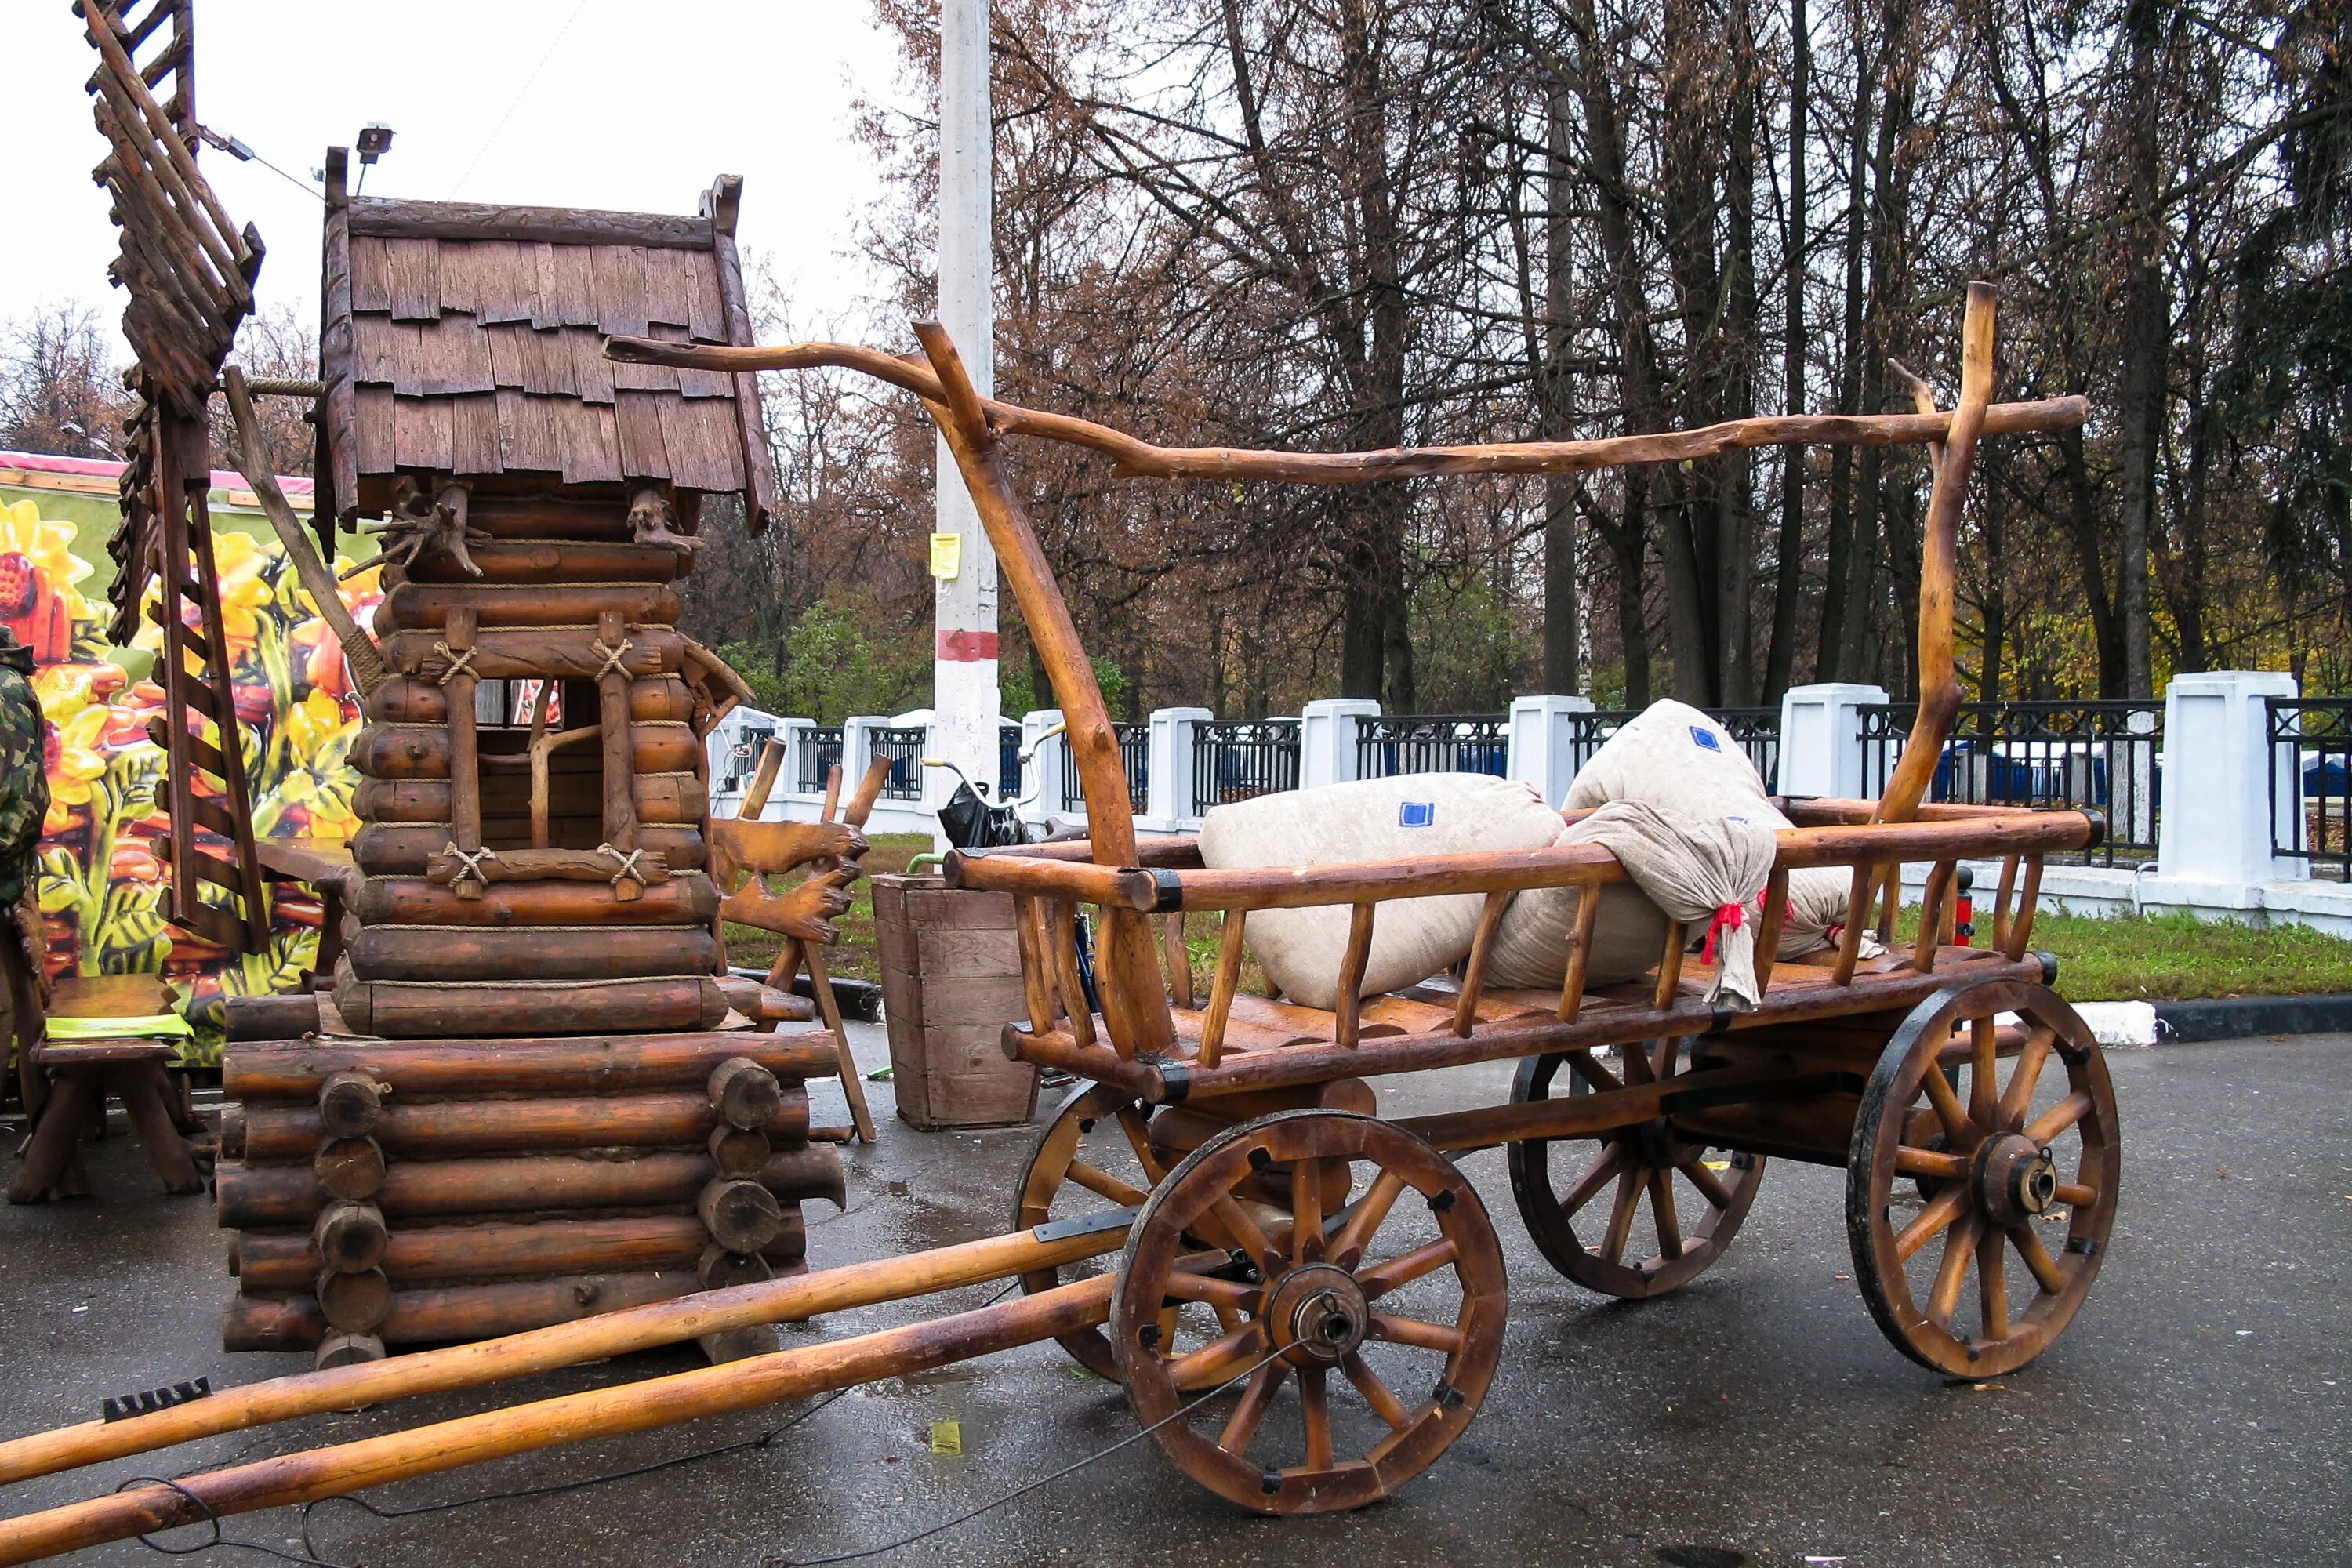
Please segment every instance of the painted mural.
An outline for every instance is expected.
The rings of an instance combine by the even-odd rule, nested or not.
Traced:
[[[0,452],[0,616],[37,658],[36,686],[49,729],[45,760],[52,801],[40,849],[40,900],[49,974],[162,972],[180,989],[199,1037],[187,1054],[198,1063],[217,1058],[220,997],[286,988],[310,963],[320,914],[316,903],[289,894],[276,899],[268,943],[257,954],[227,952],[167,923],[169,870],[158,847],[169,829],[157,804],[165,755],[146,732],[163,699],[152,673],[162,638],[151,617],[128,649],[103,641],[116,464]],[[300,588],[278,542],[236,476],[216,473],[211,500],[216,563],[257,836],[347,839],[356,829],[348,749],[360,726],[360,704],[338,642]],[[347,580],[341,594],[364,626],[381,595],[373,569]],[[309,482],[288,479],[289,500],[307,504]]]

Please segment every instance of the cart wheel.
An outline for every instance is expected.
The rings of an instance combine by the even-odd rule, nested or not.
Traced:
[[[1507,1290],[1500,1246],[1478,1195],[1451,1163],[1424,1142],[1386,1121],[1349,1112],[1307,1110],[1279,1113],[1221,1131],[1186,1158],[1153,1193],[1131,1230],[1112,1305],[1111,1328],[1132,1406],[1178,1468],[1230,1501],[1265,1514],[1299,1514],[1347,1510],[1381,1499],[1427,1467],[1468,1426],[1492,1378],[1502,1346]],[[1255,1173],[1286,1166],[1298,1215],[1296,1223],[1249,1199]],[[1267,1418],[1294,1385],[1297,1422]],[[1213,1335],[1193,1342],[1202,1307],[1219,1315]],[[1192,1250],[1204,1235],[1233,1249]]]
[[[1664,1117],[1590,1140],[1513,1142],[1507,1153],[1515,1199],[1538,1248],[1561,1275],[1592,1290],[1633,1300],[1664,1295],[1686,1283],[1719,1258],[1738,1231],[1759,1187],[1767,1162],[1763,1157],[1682,1141]],[[1569,1068],[1568,1093],[1607,1092],[1620,1081],[1586,1052],[1528,1057],[1522,1061],[1512,1089],[1514,1103],[1550,1098],[1560,1068]],[[1668,1040],[1624,1048],[1640,1052],[1654,1075],[1663,1068],[1688,1071],[1686,1041]],[[1575,1228],[1575,1218],[1606,1192],[1613,1192],[1605,1222],[1587,1221],[1588,1246]],[[1563,1150],[1569,1181],[1556,1185],[1549,1164],[1554,1148]]]
[[[1011,1227],[1017,1230],[1118,1207],[1139,1205],[1166,1172],[1152,1156],[1147,1134],[1149,1106],[1109,1087],[1081,1083],[1073,1090],[1037,1139],[1015,1192]],[[1120,1375],[1108,1335],[1101,1329],[1087,1329],[1059,1337],[1056,1342],[1085,1367],[1108,1380],[1118,1381]],[[1025,1293],[1037,1293],[1074,1280],[1109,1272],[1114,1266],[1108,1255],[1022,1275],[1019,1281]]]
[[[1917,1363],[1955,1376],[1981,1380],[2030,1363],[2059,1335],[2081,1304],[2102,1264],[2117,1200],[2119,1157],[2116,1105],[2104,1058],[2088,1028],[2067,1003],[2044,986],[2017,980],[1950,987],[1920,1004],[1891,1038],[1864,1091],[1852,1136],[1846,1217],[1856,1279],[1874,1317],[1891,1342]],[[2063,1075],[2045,1071],[2055,1055]]]

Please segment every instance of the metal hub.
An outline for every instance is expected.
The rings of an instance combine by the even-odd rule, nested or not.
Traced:
[[[1997,1222],[2006,1226],[2048,1211],[2055,1203],[2059,1174],[2047,1152],[2019,1134],[2007,1133],[1984,1141],[1973,1161],[1973,1184],[1979,1206]]]
[[[1347,1271],[1328,1264],[1307,1264],[1283,1276],[1268,1296],[1263,1316],[1275,1345],[1293,1365],[1336,1364],[1364,1341],[1370,1311],[1361,1289]]]

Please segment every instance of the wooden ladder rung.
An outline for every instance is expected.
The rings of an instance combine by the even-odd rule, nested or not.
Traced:
[[[173,695],[187,705],[195,709],[217,724],[220,719],[221,706],[218,695],[199,677],[189,673]]]
[[[203,850],[192,849],[189,856],[194,876],[234,892],[241,893],[244,884],[242,876],[234,865]]]
[[[191,800],[192,815],[197,824],[234,842],[236,838],[237,826],[235,817],[215,799],[194,795]]]
[[[225,777],[226,762],[217,747],[201,736],[183,731],[183,739],[189,751],[189,756],[195,765],[217,777]],[[148,721],[148,733],[152,742],[168,752],[171,745],[172,727],[163,715],[154,715]]]
[[[218,946],[234,951],[245,951],[247,946],[247,924],[243,919],[228,910],[214,905],[195,903],[184,910],[174,922]]]

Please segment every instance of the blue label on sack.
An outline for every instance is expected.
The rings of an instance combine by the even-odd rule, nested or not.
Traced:
[[[1434,802],[1405,801],[1399,805],[1399,826],[1404,828],[1415,828],[1433,826],[1435,815]]]
[[[1719,752],[1721,749],[1718,740],[1712,731],[1699,726],[1689,726],[1689,731],[1695,743],[1703,749]]]

